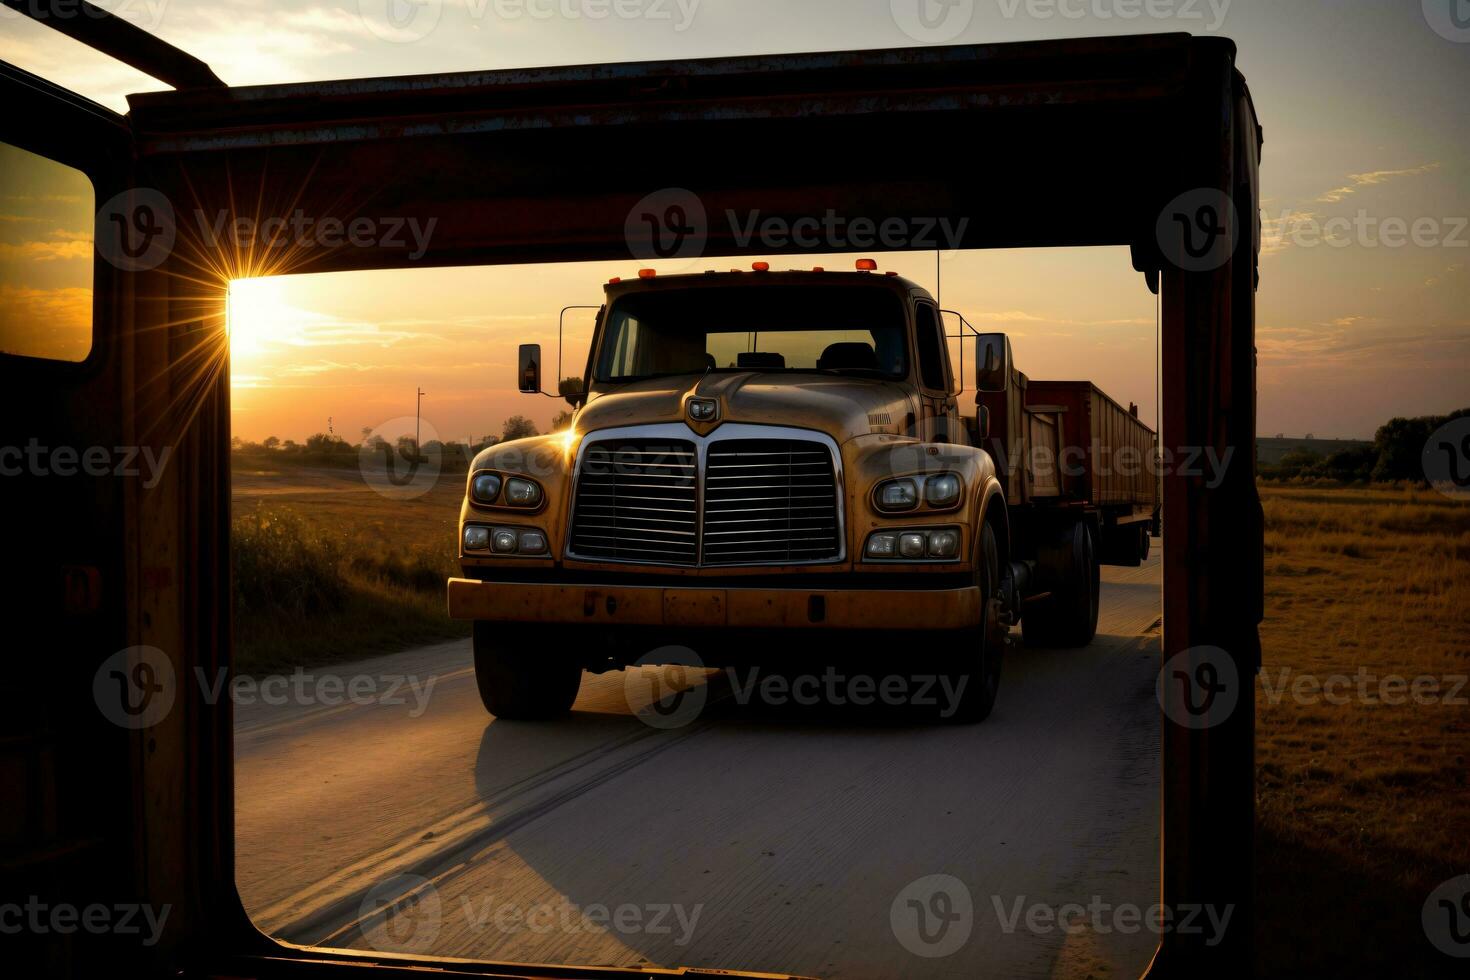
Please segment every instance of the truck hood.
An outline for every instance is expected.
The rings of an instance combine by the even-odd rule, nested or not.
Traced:
[[[685,422],[696,433],[717,432],[720,424],[737,423],[780,425],[822,431],[840,444],[854,437],[876,433],[900,434],[912,430],[914,406],[903,386],[882,380],[812,373],[777,373],[752,371],[678,375],[628,383],[606,392],[595,392],[576,417],[575,426],[579,432],[643,424]],[[690,397],[713,398],[719,402],[719,421],[715,424],[688,423],[684,405]]]

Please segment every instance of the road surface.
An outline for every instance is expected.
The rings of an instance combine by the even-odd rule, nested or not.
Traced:
[[[572,715],[552,724],[497,721],[486,714],[476,693],[467,640],[315,671],[236,695],[237,886],[257,926],[286,941],[514,962],[719,967],[833,978],[1138,976],[1157,943],[1148,930],[1116,928],[1121,920],[1073,910],[1066,931],[1045,914],[1063,905],[1150,908],[1158,898],[1159,722],[1153,691],[1158,654],[1159,548],[1141,569],[1104,568],[1099,636],[1085,651],[1016,649],[1007,660],[998,705],[987,723],[969,726],[924,725],[880,707],[768,703],[748,694],[749,672],[683,672],[687,698],[707,701],[692,722],[672,728],[648,707],[662,673],[586,675]],[[820,690],[863,693],[840,683]]]

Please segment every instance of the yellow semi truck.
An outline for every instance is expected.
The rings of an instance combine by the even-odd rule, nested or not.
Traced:
[[[566,396],[577,408],[569,430],[489,446],[472,460],[460,517],[461,575],[447,584],[450,615],[474,621],[474,662],[485,707],[499,718],[542,718],[564,712],[576,697],[582,671],[620,668],[676,644],[695,650],[706,664],[775,649],[768,641],[822,630],[828,649],[843,650],[858,638],[893,637],[906,663],[919,656],[956,679],[957,720],[981,721],[995,703],[1007,633],[1029,602],[1050,641],[1085,645],[1097,624],[1097,539],[1109,521],[1094,504],[1059,497],[1048,502],[980,447],[989,436],[987,397],[1005,399],[1020,389],[1005,335],[973,333],[973,388],[983,393],[976,417],[963,418],[941,310],[925,288],[861,259],[855,271],[767,269],[658,276],[651,270],[606,284],[581,389]],[[542,394],[540,348],[524,344],[517,373],[521,391]],[[1016,485],[1018,513],[1008,503],[1006,481]]]

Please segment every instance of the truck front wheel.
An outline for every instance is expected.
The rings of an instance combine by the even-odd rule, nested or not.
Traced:
[[[545,631],[537,638],[523,624],[474,622],[473,649],[476,678],[481,699],[488,712],[498,718],[513,720],[538,720],[558,716],[569,710],[578,693],[582,671],[580,663],[566,658],[558,648],[547,649]]]
[[[1000,568],[999,551],[994,532],[989,523],[983,523],[979,544],[980,552],[975,574],[981,595],[982,618],[978,627],[964,631],[957,645],[962,655],[969,659],[972,669],[952,676],[951,690],[958,691],[958,703],[949,720],[960,723],[979,723],[991,714],[997,697],[1007,628],[995,601],[999,580]]]

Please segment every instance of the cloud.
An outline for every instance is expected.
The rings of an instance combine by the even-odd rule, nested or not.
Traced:
[[[34,241],[18,244],[0,243],[0,259],[43,262],[48,261],[91,258],[93,249],[92,242],[88,240],[71,240],[69,241]]]
[[[1316,198],[1317,203],[1336,203],[1353,194],[1360,188],[1384,183],[1402,177],[1421,175],[1431,172],[1440,166],[1439,161],[1415,167],[1397,170],[1383,170],[1348,175],[1350,184],[1333,189]]]

